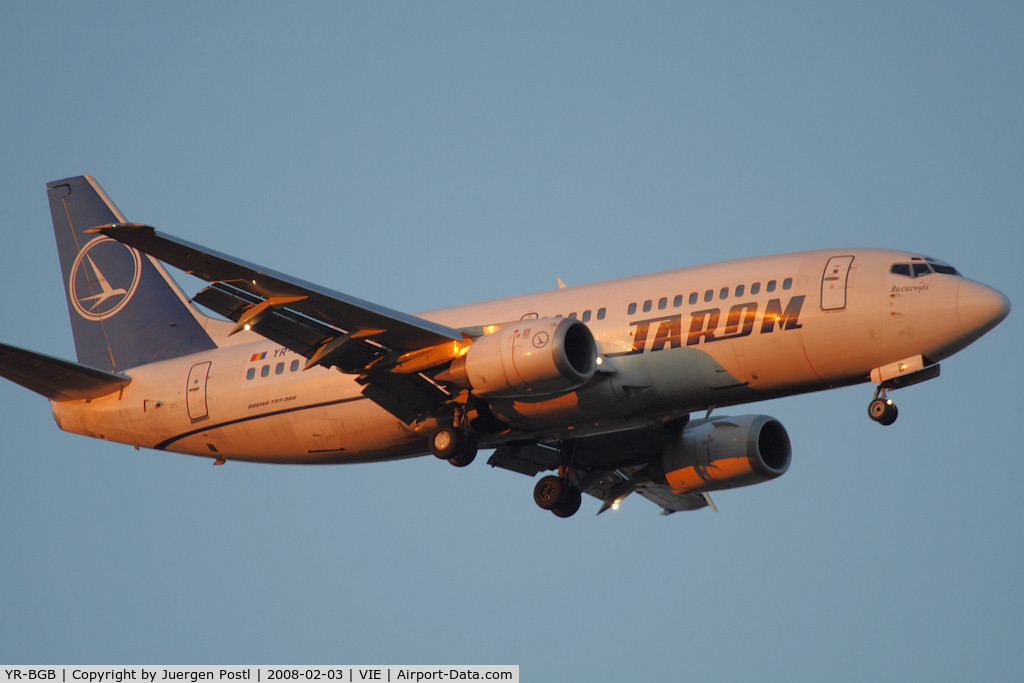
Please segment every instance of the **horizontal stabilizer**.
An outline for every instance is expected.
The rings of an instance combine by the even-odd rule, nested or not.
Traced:
[[[55,401],[65,401],[97,398],[119,390],[131,382],[131,377],[99,370],[75,363],[0,343],[0,375],[18,384]]]

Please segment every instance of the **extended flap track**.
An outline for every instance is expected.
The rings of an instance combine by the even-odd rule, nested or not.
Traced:
[[[271,296],[265,299],[224,282],[218,282],[205,288],[196,295],[195,302],[235,322],[236,326],[232,333],[249,329],[306,357],[306,369],[319,365],[337,368],[345,373],[361,375],[358,380],[364,387],[363,394],[406,423],[410,423],[433,411],[438,405],[451,399],[450,395],[434,382],[416,371],[424,369],[414,362],[424,355],[434,363],[436,354],[432,348],[424,354],[405,354],[412,357],[405,367],[398,367],[400,374],[392,374],[391,352],[372,339],[382,330],[370,329],[343,330],[319,321],[293,309],[289,305],[305,301],[304,296]]]
[[[338,367],[343,373],[360,374],[376,362],[388,355],[388,351],[370,339],[376,330],[343,330],[314,319],[293,309],[288,305],[305,299],[300,296],[288,296],[263,298],[220,281],[205,288],[196,295],[195,302],[237,323],[234,331],[249,329],[308,358],[307,368],[317,365]]]

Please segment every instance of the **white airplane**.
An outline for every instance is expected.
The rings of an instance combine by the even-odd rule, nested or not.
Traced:
[[[584,492],[601,500],[601,513],[635,491],[669,513],[713,506],[708,492],[762,482],[785,474],[791,459],[790,439],[780,422],[768,416],[710,417],[720,407],[865,382],[876,384],[868,416],[889,425],[898,413],[887,392],[939,376],[939,362],[973,342],[1009,315],[1010,301],[999,291],[965,278],[945,262],[905,251],[845,248],[750,258],[586,285],[411,315],[389,309],[260,267],[126,221],[94,179],[80,176],[47,184],[78,358],[75,363],[0,344],[0,374],[50,399],[57,425],[66,431],[142,447],[228,460],[275,463],[355,463],[433,454],[460,467],[471,463],[479,448],[495,449],[488,463],[531,476],[550,470],[534,487],[537,505],[565,518],[578,511]],[[161,260],[209,282],[193,301],[231,321],[214,319],[200,312],[165,272]]]

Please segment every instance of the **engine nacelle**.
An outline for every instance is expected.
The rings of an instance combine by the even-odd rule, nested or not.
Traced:
[[[779,477],[787,471],[791,460],[791,444],[785,428],[776,419],[763,415],[748,415],[735,417],[726,416],[690,422],[684,429],[680,440],[665,449],[662,464],[666,481],[675,493],[698,493],[750,485]]]
[[[596,370],[597,348],[593,335],[585,324],[573,318],[545,318],[518,322],[474,340],[465,355],[452,363],[449,374],[456,382],[470,386],[475,395],[486,398],[507,397],[525,397],[565,393],[580,387],[592,378]]]

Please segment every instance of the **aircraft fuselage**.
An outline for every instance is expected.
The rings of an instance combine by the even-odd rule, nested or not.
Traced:
[[[594,379],[573,392],[530,399],[491,399],[489,408],[509,432],[480,438],[482,447],[493,447],[511,439],[551,440],[626,429],[684,416],[691,412],[867,381],[893,364],[936,363],[970,343],[1004,317],[1009,304],[999,292],[953,273],[912,270],[925,260],[908,252],[870,249],[816,251],[745,259],[538,293],[425,313],[418,317],[455,328],[502,324],[535,318],[574,317],[586,323],[596,338],[601,363]],[[438,425],[432,418],[407,425],[363,395],[354,377],[320,367],[303,370],[307,359],[250,332],[239,343],[130,369],[131,383],[117,393],[93,400],[52,402],[54,416],[63,430],[129,444],[219,459],[282,463],[339,463],[394,459],[428,453],[426,438]],[[907,264],[908,274],[893,272],[896,264]]]

